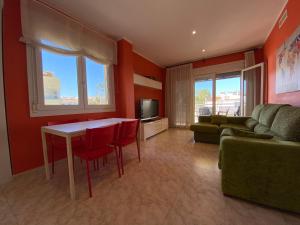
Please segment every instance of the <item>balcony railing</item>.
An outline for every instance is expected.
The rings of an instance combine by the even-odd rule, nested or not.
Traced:
[[[216,110],[215,114],[219,115],[236,116],[240,116],[240,102],[238,101],[233,101],[231,102],[221,103],[217,103],[216,106]],[[209,115],[213,114],[213,107],[212,103],[209,103],[205,104],[195,104],[195,122],[198,122],[198,117],[201,115]]]

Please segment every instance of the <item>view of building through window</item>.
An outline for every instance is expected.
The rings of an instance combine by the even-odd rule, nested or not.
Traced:
[[[210,80],[199,80],[195,82],[195,122],[198,122],[198,117],[201,115],[211,115],[212,113],[212,109],[213,105],[212,101],[213,91],[213,80],[209,79]]]
[[[44,105],[78,105],[79,103],[78,85],[77,66],[77,57],[75,56],[65,55],[52,52],[42,49],[41,53],[42,55],[42,66],[43,78],[44,100]]]
[[[42,61],[43,82],[44,104],[47,105],[79,105],[79,88],[77,70],[78,70],[77,63],[77,56],[67,55],[56,53],[42,49],[41,51]],[[107,81],[107,66],[85,57],[86,75],[87,95],[88,105],[106,105],[109,103]]]
[[[240,76],[236,77],[234,77],[219,79],[216,80],[216,114],[222,115],[233,116],[239,116],[240,114]]]
[[[209,115],[213,114],[213,106],[215,106],[215,114],[233,116],[240,116],[240,76],[235,76],[235,77],[216,79],[216,91],[215,89],[216,94],[215,101],[213,101],[213,79],[203,80],[197,80],[195,83],[195,122],[198,122],[198,117],[201,115]]]

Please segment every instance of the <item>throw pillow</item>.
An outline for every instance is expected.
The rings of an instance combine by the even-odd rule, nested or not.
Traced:
[[[218,125],[227,123],[227,117],[222,115],[212,115],[211,118],[211,123],[214,124]]]
[[[245,123],[246,127],[247,127],[251,130],[255,129],[254,128],[258,123],[258,121],[252,118],[248,118],[250,119],[247,119]]]

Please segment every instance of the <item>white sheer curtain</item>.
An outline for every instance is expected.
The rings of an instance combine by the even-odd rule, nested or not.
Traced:
[[[171,127],[185,127],[190,125],[192,121],[192,111],[193,107],[192,105],[193,99],[192,92],[193,94],[192,83],[192,64],[185,64],[187,65],[178,66],[167,69],[166,80],[166,113]]]
[[[66,51],[84,55],[97,59],[107,64],[116,64],[117,57],[116,54],[116,42],[84,26],[73,19],[41,3],[34,0],[21,0],[21,8],[22,30],[23,37],[20,39],[28,44],[47,46],[56,48],[56,50]]]

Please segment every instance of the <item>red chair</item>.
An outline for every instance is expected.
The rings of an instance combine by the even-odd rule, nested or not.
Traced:
[[[52,174],[54,174],[54,154],[55,150],[64,151],[66,151],[67,147],[66,146],[66,139],[62,137],[55,135],[48,134],[49,140],[48,138],[49,142],[48,142],[50,146],[49,148],[51,152],[51,158],[52,170]],[[82,148],[83,144],[82,138],[80,137],[75,137],[73,138],[72,139],[72,149],[75,150],[79,148]],[[74,120],[76,119],[72,120],[64,121],[48,122],[47,124],[48,126],[64,124],[79,122],[79,120]]]
[[[120,130],[117,142],[116,141],[116,146],[118,146],[119,150],[119,155],[121,163],[122,173],[123,174],[124,174],[123,157],[123,147],[124,147],[132,143],[136,142],[137,146],[138,155],[139,161],[141,161],[140,156],[140,148],[138,142],[138,133],[139,123],[140,123],[138,119],[131,121],[125,121],[121,123]]]
[[[92,198],[92,193],[90,173],[90,167],[89,162],[92,161],[94,162],[99,160],[98,159],[106,156],[114,151],[115,151],[118,170],[119,177],[121,177],[120,169],[119,160],[117,149],[115,145],[112,144],[117,141],[118,134],[119,124],[109,126],[100,128],[88,129],[86,130],[85,141],[85,148],[78,151],[74,151],[74,155],[81,159],[86,161],[86,168],[89,190],[89,194]]]

